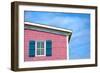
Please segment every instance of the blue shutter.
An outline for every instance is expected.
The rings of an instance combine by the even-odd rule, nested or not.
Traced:
[[[46,56],[52,56],[52,41],[50,40],[46,40]]]
[[[35,42],[36,41],[32,40],[30,41],[29,42],[29,57],[34,57],[35,55]]]

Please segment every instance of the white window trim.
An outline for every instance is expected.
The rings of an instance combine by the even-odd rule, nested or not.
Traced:
[[[46,41],[42,40],[36,40],[35,43],[36,43],[35,46],[35,56],[46,56]],[[44,42],[44,55],[37,55],[37,42],[40,41]]]

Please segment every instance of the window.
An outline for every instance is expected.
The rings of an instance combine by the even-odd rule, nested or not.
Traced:
[[[51,40],[47,40],[39,41],[41,40],[36,41],[34,40],[30,40],[29,43],[29,57],[42,56],[52,56],[52,41]]]
[[[45,55],[45,41],[37,41],[36,50],[36,55],[42,55],[40,56]]]

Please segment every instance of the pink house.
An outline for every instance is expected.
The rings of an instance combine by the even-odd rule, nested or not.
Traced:
[[[25,22],[24,29],[24,61],[36,61],[51,60],[62,60],[67,59],[68,55],[67,56],[68,50],[68,45],[72,32],[72,31],[60,28],[52,27],[51,26],[43,25],[35,23]]]

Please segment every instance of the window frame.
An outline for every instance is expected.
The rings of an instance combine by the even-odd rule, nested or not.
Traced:
[[[46,41],[44,40],[36,40],[35,43],[36,43],[35,46],[35,56],[46,56]],[[37,42],[44,42],[44,54],[42,55],[38,55],[37,53],[38,47],[37,49],[38,45],[37,47]]]

